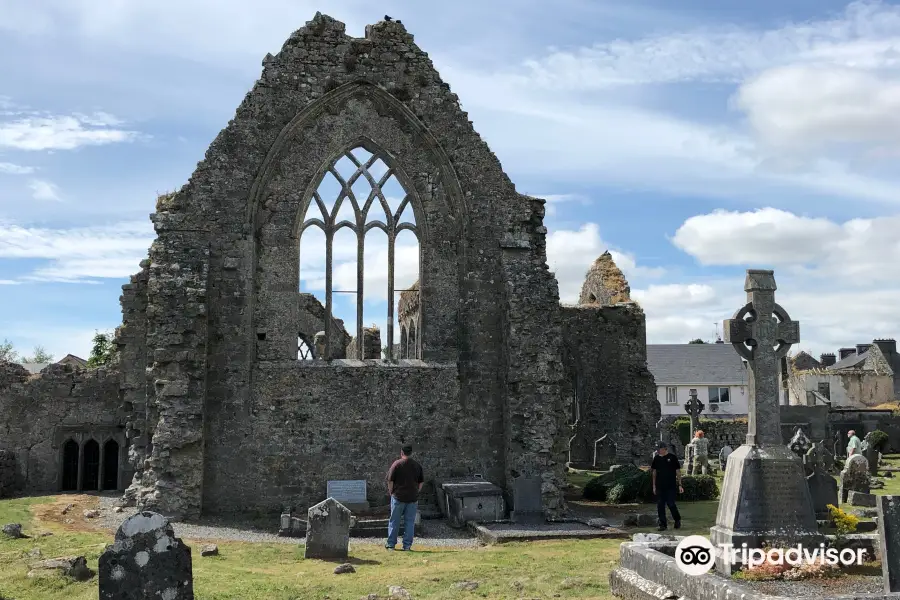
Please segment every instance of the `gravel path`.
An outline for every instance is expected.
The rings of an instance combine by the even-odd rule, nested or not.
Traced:
[[[813,600],[828,596],[843,594],[883,594],[883,579],[879,576],[848,575],[840,578],[791,582],[777,581],[759,582],[745,581],[741,583],[756,591],[771,595],[790,597],[795,600]]]
[[[187,539],[264,543],[305,544],[305,538],[292,538],[279,536],[273,532],[275,524],[270,531],[251,524],[238,523],[233,520],[222,520],[206,518],[202,524],[172,522],[176,536]],[[479,546],[480,542],[470,534],[468,530],[458,530],[449,527],[444,520],[427,520],[428,537],[417,537],[414,545],[425,547],[453,547],[462,548]],[[100,498],[100,508],[101,516],[94,520],[95,524],[104,529],[115,532],[124,520],[138,511],[134,508],[124,508],[120,514],[112,511],[119,501],[119,497],[105,497]],[[361,538],[353,537],[350,544],[369,545],[384,545],[384,538]]]

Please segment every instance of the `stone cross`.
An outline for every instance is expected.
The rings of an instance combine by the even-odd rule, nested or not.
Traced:
[[[690,423],[691,429],[690,433],[691,441],[693,441],[695,432],[699,429],[699,416],[706,406],[698,398],[696,389],[691,389],[689,393],[690,399],[685,405],[685,410],[690,416]]]
[[[725,341],[730,342],[738,353],[749,362],[749,401],[748,430],[746,441],[747,445],[782,445],[779,400],[779,387],[778,372],[780,359],[786,355],[791,345],[799,342],[799,323],[791,320],[786,311],[775,302],[776,285],[773,270],[748,270],[745,282],[748,303],[723,323]]]

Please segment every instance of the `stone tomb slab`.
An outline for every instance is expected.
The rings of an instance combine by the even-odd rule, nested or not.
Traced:
[[[327,490],[326,497],[333,498],[353,512],[357,512],[366,510],[370,508],[367,498],[367,484],[366,480],[329,480],[327,483]]]
[[[449,525],[456,528],[465,527],[467,522],[472,521],[484,523],[500,521],[505,518],[506,508],[502,488],[482,479],[472,480],[446,481],[440,484],[439,500],[441,501],[441,508],[448,520]]]
[[[167,600],[193,600],[191,549],[175,536],[172,526],[164,516],[145,510],[126,519],[116,532],[114,544],[107,546],[99,560],[99,600],[143,600],[147,598],[159,598]]]

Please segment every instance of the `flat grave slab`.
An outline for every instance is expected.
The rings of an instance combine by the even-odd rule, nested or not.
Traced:
[[[538,525],[519,524],[508,522],[484,523],[469,522],[468,527],[474,532],[481,542],[488,545],[515,542],[557,539],[596,539],[600,538],[617,539],[630,539],[631,534],[620,529],[611,527],[602,529],[594,528],[582,523],[549,523]]]

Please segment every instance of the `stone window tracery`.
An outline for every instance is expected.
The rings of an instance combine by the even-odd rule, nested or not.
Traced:
[[[329,358],[334,356],[332,329],[334,318],[343,319],[353,339],[347,353],[359,358],[395,360],[399,358],[417,358],[421,356],[421,322],[406,331],[419,331],[419,335],[403,340],[397,313],[397,302],[401,292],[414,293],[421,302],[419,287],[413,283],[420,280],[422,233],[417,223],[417,216],[422,214],[416,196],[401,183],[402,176],[383,156],[361,145],[341,154],[323,173],[317,187],[308,200],[306,212],[299,231],[301,291],[321,294],[326,310],[323,357],[315,356],[311,344],[306,340],[310,358]],[[377,353],[364,346],[366,332],[384,322],[383,352]],[[318,229],[321,233],[311,236],[308,229]],[[304,358],[302,349],[298,349],[298,358]],[[415,344],[415,350],[407,350],[410,343]]]

